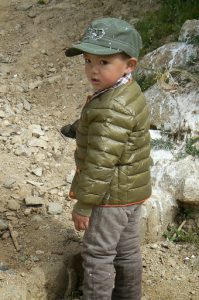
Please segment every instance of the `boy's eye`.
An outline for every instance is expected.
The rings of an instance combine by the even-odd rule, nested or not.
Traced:
[[[87,64],[91,62],[88,58],[85,58],[85,63]]]
[[[101,60],[100,63],[102,65],[107,65],[109,62],[105,60]]]

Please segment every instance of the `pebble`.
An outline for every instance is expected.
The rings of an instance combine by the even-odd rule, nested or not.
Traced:
[[[43,84],[44,83],[40,80],[39,80],[29,83],[29,89],[31,90],[35,90],[33,89],[37,88]]]
[[[34,138],[34,137],[28,141],[28,146],[33,147],[37,147],[45,149],[47,149],[47,142],[38,138]]]
[[[45,252],[41,250],[37,250],[36,253],[36,255],[43,255],[44,253]]]
[[[13,210],[15,211],[20,209],[20,205],[16,200],[12,199],[11,198],[8,202],[8,206],[7,204],[8,208],[8,209]]]
[[[7,86],[5,85],[1,85],[0,88],[0,93],[4,94],[5,93],[7,92]]]
[[[71,171],[68,175],[67,173],[66,179],[67,183],[72,183],[73,177],[74,179],[75,171],[76,170],[71,170]]]
[[[18,145],[16,149],[14,150],[14,154],[17,156],[25,156],[30,157],[32,153],[31,149],[30,149],[24,145]]]
[[[33,4],[29,2],[30,3],[23,3],[17,6],[16,9],[22,11],[26,11],[30,9],[33,5]]]
[[[153,249],[157,249],[158,247],[158,245],[157,244],[154,244],[150,245],[150,248]]]
[[[8,178],[8,180],[7,178],[3,185],[5,188],[10,189],[12,188],[16,181],[16,180],[12,178]]]
[[[41,177],[43,173],[43,169],[40,167],[37,168],[33,170],[32,169],[32,173],[39,177]]]
[[[34,215],[31,219],[31,221],[35,223],[39,223],[43,221],[42,217],[39,215]]]
[[[32,107],[32,106],[25,98],[23,101],[23,106],[26,111],[30,111]]]
[[[24,215],[27,216],[31,214],[32,210],[32,208],[26,208],[24,211]]]
[[[33,124],[29,126],[30,131],[31,129],[32,136],[39,138],[39,137],[44,135],[44,134],[43,130],[42,130],[40,125],[38,124]]]
[[[49,203],[48,208],[48,213],[54,215],[61,214],[63,210],[63,208],[61,204],[56,202],[52,202],[54,203]]]
[[[33,196],[30,195],[26,197],[25,200],[26,205],[29,206],[34,205],[32,206],[37,205],[43,205],[44,203],[43,199],[41,197]]]
[[[8,239],[10,236],[10,232],[8,231],[4,233],[1,237],[3,240]]]
[[[0,110],[0,118],[5,118],[6,115],[4,111]]]
[[[7,229],[8,227],[6,223],[1,219],[0,220],[0,231],[3,231]]]
[[[27,15],[29,16],[27,17],[34,18],[37,16],[37,13],[34,11],[30,11]]]
[[[2,262],[0,262],[0,271],[5,271],[9,270],[9,267],[5,264]]]

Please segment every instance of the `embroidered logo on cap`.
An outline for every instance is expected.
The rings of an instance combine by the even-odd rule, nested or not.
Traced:
[[[102,29],[90,27],[90,29],[89,27],[84,37],[84,39],[88,39],[90,38],[94,40],[97,40],[102,38],[105,34],[105,33],[104,29]]]

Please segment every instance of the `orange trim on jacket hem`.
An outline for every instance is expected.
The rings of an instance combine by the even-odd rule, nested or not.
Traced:
[[[99,207],[121,207],[130,206],[138,204],[145,202],[148,198],[137,202],[127,203],[129,204],[117,205],[118,204],[114,205],[96,205]]]

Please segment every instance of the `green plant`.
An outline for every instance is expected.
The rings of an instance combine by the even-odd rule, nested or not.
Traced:
[[[177,40],[181,27],[186,20],[191,19],[198,19],[199,9],[199,0],[160,0],[160,6],[158,10],[149,13],[143,18],[138,22],[136,26],[141,35],[143,39],[143,47],[141,55],[147,54],[146,53],[155,49],[163,44],[166,37],[170,36],[172,41]],[[196,43],[198,43],[198,38],[196,38]]]
[[[38,0],[37,3],[41,5],[47,4],[45,2],[45,1],[46,0]]]
[[[198,248],[199,246],[199,228],[197,225],[194,230],[192,229],[190,229],[186,231],[184,229],[180,228],[180,229],[173,225],[174,226],[168,226],[167,232],[166,230],[163,234],[163,236],[168,240],[177,243],[181,242],[186,243],[195,244]]]
[[[188,140],[187,140],[185,148],[186,153],[190,155],[199,157],[199,150],[195,145],[198,141],[199,143],[199,137],[194,137],[196,138],[191,138]]]
[[[169,150],[173,149],[174,146],[172,142],[168,139],[164,140],[165,139],[155,139],[151,140],[151,147],[156,150],[162,149]]]
[[[140,86],[143,92],[144,91],[145,91],[156,83],[157,79],[156,81],[156,77],[155,75],[151,75],[147,77],[144,76],[140,78],[137,79],[137,81]]]

